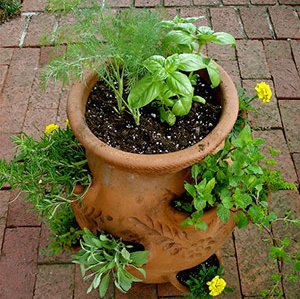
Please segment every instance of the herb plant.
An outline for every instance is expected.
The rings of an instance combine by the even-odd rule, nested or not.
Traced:
[[[46,127],[46,132],[41,136],[40,140],[36,140],[24,133],[14,137],[13,141],[16,145],[17,151],[13,159],[9,162],[5,160],[0,160],[0,188],[6,183],[12,189],[20,189],[20,192],[27,194],[25,200],[32,203],[33,207],[49,226],[51,231],[51,236],[52,241],[49,245],[50,253],[58,253],[64,249],[68,249],[79,241],[81,232],[77,224],[71,208],[71,203],[75,200],[80,200],[82,194],[74,195],[74,187],[79,184],[86,188],[90,185],[90,177],[84,152],[81,146],[69,128],[61,129],[56,125],[52,124]]]
[[[73,258],[73,262],[80,264],[81,272],[85,281],[93,277],[93,281],[87,291],[87,294],[94,289],[99,288],[99,294],[102,299],[106,295],[111,275],[115,285],[121,292],[126,292],[130,289],[133,282],[142,281],[127,271],[130,267],[135,269],[145,276],[146,274],[141,266],[146,263],[148,255],[148,251],[139,251],[131,252],[131,245],[125,245],[122,241],[102,232],[97,236],[92,233],[88,230],[84,228],[82,239],[80,242],[82,248]]]
[[[207,267],[203,264],[197,274],[190,275],[186,282],[186,283],[191,293],[183,295],[189,299],[209,299],[219,295],[224,291],[227,292],[232,290],[226,286],[226,281],[222,278],[223,274],[223,267],[218,267],[213,265],[209,267]]]

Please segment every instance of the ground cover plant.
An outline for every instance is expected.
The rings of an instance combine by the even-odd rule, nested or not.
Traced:
[[[3,23],[14,16],[19,14],[20,13],[21,3],[19,0],[0,0],[0,24]]]

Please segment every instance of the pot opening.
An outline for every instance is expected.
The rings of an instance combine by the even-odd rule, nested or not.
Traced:
[[[196,277],[200,274],[198,273],[204,268],[202,267],[209,268],[213,266],[218,267],[216,268],[220,267],[220,262],[217,256],[214,254],[205,261],[198,265],[194,267],[184,270],[181,271],[177,273],[176,278],[181,284],[187,287],[189,287],[187,282],[190,278],[191,277],[198,278]]]

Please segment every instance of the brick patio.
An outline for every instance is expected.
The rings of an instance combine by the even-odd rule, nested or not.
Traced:
[[[117,7],[127,7],[133,4],[138,7],[150,7],[164,3],[172,17],[177,13],[187,16],[204,15],[203,23],[211,26],[217,31],[227,31],[237,38],[237,49],[210,45],[207,50],[232,76],[238,86],[242,86],[253,93],[255,84],[262,79],[272,86],[274,93],[271,103],[258,107],[258,113],[249,115],[256,135],[266,138],[272,146],[281,150],[278,166],[286,178],[299,184],[300,180],[300,0],[135,0],[107,1]],[[10,136],[24,131],[37,136],[44,126],[54,122],[63,124],[66,118],[65,108],[68,91],[52,86],[43,94],[39,89],[39,74],[41,68],[48,58],[49,47],[40,47],[39,35],[46,32],[50,33],[68,20],[60,20],[45,12],[46,0],[23,0],[22,16],[0,26],[0,157],[9,159],[14,150],[10,141]],[[71,263],[69,254],[52,257],[43,256],[39,250],[47,243],[47,229],[43,226],[20,200],[14,201],[16,193],[4,188],[0,193],[0,299],[74,299],[97,298],[97,291],[86,296],[86,287],[81,278],[79,268]],[[233,299],[258,297],[261,290],[270,284],[270,271],[276,272],[276,265],[270,264],[265,245],[260,238],[255,237],[260,234],[253,225],[246,229],[236,230],[225,246],[223,252],[226,279],[235,292],[221,297]],[[122,294],[111,287],[106,298],[133,299],[180,298],[180,293],[169,284],[157,285],[135,284],[128,294]],[[300,197],[298,193],[287,191],[280,191],[273,195],[273,208],[279,212],[288,209],[296,211],[299,217]],[[300,298],[300,285],[283,282],[284,298],[293,299]],[[293,232],[295,242],[300,250],[300,230]],[[283,227],[274,227],[275,232],[282,233]]]

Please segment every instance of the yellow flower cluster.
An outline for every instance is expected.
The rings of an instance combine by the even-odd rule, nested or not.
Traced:
[[[262,100],[263,103],[270,102],[270,100],[272,96],[272,92],[270,86],[264,82],[261,82],[256,85],[255,89],[257,93],[258,98]]]
[[[210,292],[209,294],[214,297],[215,296],[217,296],[222,293],[226,286],[226,282],[225,280],[221,278],[217,275],[209,282],[207,282],[207,284],[209,287]]]
[[[46,126],[45,131],[46,134],[49,134],[55,130],[59,128],[60,127],[56,124],[50,124]]]

